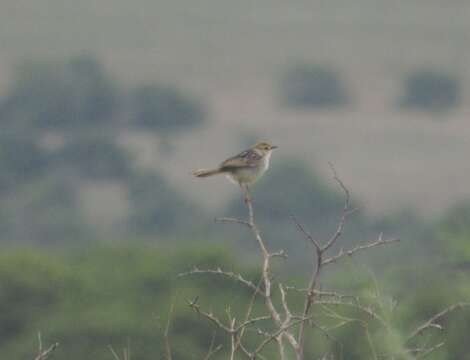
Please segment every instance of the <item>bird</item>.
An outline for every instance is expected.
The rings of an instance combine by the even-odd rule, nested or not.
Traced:
[[[260,179],[263,174],[268,170],[271,156],[273,150],[279,147],[264,141],[260,141],[248,149],[243,151],[238,154],[223,161],[217,168],[211,169],[201,169],[193,171],[192,174],[199,178],[203,178],[223,174],[232,182],[239,185],[242,189],[246,189]]]

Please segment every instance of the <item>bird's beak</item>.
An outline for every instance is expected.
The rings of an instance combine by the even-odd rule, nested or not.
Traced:
[[[271,150],[276,149],[279,147],[275,145],[272,145],[271,148]]]

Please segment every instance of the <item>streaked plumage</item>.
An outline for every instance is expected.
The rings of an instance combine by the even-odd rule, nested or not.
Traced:
[[[278,148],[266,142],[259,142],[250,148],[226,160],[220,164],[218,168],[212,169],[203,169],[194,171],[193,175],[197,177],[207,177],[220,174],[226,174],[229,179],[233,182],[240,185],[250,185],[257,181],[266,171],[269,167],[270,158],[273,149]]]

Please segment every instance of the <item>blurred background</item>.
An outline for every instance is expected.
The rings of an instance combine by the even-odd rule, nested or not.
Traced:
[[[209,345],[213,329],[186,310],[185,299],[200,295],[202,304],[222,309],[233,300],[235,308],[251,296],[224,282],[178,278],[177,274],[194,266],[221,266],[257,277],[255,242],[243,229],[213,224],[214,216],[246,216],[239,190],[223,178],[195,179],[189,174],[194,168],[210,167],[261,139],[279,145],[267,174],[253,189],[257,218],[271,248],[289,252],[281,276],[301,282],[310,263],[309,248],[289,219],[292,213],[320,239],[334,231],[344,201],[327,164],[332,162],[360,210],[350,220],[341,245],[347,247],[376,238],[380,232],[403,239],[400,245],[374,250],[339,266],[328,279],[328,287],[341,286],[356,292],[366,292],[376,275],[385,293],[400,304],[395,326],[398,333],[453,302],[469,299],[470,237],[470,204],[468,155],[470,151],[470,48],[468,44],[470,4],[463,1],[307,0],[171,1],[123,0],[42,1],[0,0],[0,346],[9,359],[30,359],[37,346],[36,333],[41,330],[44,340],[62,342],[56,357],[71,359],[113,359],[107,345],[122,347],[129,343],[137,359],[163,359],[162,325],[166,320],[170,303],[176,304],[171,334],[178,349],[174,359],[200,358]],[[469,359],[470,344],[464,340],[470,325],[469,313],[448,318],[445,348],[432,356],[436,359]],[[369,359],[368,350],[360,350],[347,327],[338,336],[352,349],[346,359]],[[312,358],[331,345],[322,337],[313,335],[309,350]]]

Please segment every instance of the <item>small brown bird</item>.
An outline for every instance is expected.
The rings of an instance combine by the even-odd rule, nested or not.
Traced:
[[[233,182],[243,187],[255,183],[266,171],[268,169],[272,150],[277,148],[277,146],[272,145],[267,142],[259,142],[247,150],[246,150],[224,161],[216,169],[202,169],[194,171],[193,175],[201,178],[215,175],[224,174]]]

